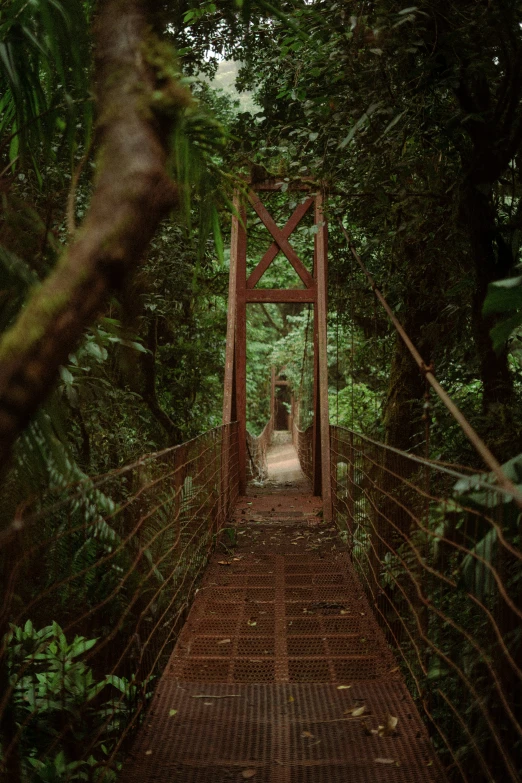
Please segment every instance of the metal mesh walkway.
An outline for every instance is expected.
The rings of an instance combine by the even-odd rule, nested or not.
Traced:
[[[145,724],[121,778],[126,783],[140,782],[227,783],[249,779],[257,783],[385,783],[416,783],[440,781],[442,777],[422,723],[351,566],[346,550],[335,529],[323,526],[319,500],[304,492],[302,486],[257,491],[240,501],[235,512],[237,543],[233,548],[226,532],[208,569],[171,659],[158,687]]]

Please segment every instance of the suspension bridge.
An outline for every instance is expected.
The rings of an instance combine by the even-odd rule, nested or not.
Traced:
[[[521,685],[519,504],[517,493],[495,463],[488,465],[499,480],[400,451],[328,421],[327,340],[327,234],[322,195],[303,183],[300,204],[281,230],[260,198],[279,190],[280,183],[267,182],[236,197],[233,217],[223,425],[181,445],[144,457],[111,473],[75,483],[26,504],[0,537],[4,602],[1,610],[0,707],[1,776],[7,781],[60,780],[221,783],[251,779],[256,783],[519,781],[522,767]],[[298,399],[282,426],[276,411],[276,390],[285,377],[272,371],[270,417],[259,438],[246,431],[246,310],[249,302],[289,302],[313,304],[313,414],[311,426],[301,429]],[[256,286],[280,251],[301,279],[302,289],[264,289]],[[260,262],[247,274],[248,204],[274,240]],[[291,234],[308,211],[312,209],[316,236],[311,270],[291,247]],[[423,367],[428,383],[438,384],[430,368]]]

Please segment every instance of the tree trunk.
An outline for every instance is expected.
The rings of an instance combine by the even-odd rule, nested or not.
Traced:
[[[149,353],[141,355],[141,365],[143,373],[143,387],[141,395],[152,414],[166,432],[168,439],[169,445],[175,445],[181,442],[182,438],[182,432],[163,409],[158,401],[156,389],[156,363],[157,341],[157,318],[150,320],[147,338],[147,346]]]
[[[495,209],[490,196],[485,192],[486,186],[479,188],[469,181],[463,189],[461,205],[463,217],[467,224],[475,276],[475,285],[472,302],[472,328],[482,384],[482,406],[483,420],[478,429],[499,460],[504,462],[522,449],[521,433],[516,431],[513,419],[513,412],[516,402],[512,375],[509,368],[507,350],[495,352],[490,335],[491,330],[497,320],[496,316],[484,316],[482,311],[489,284],[509,275],[511,264],[498,256],[495,247],[497,234]]]
[[[401,338],[397,334],[391,366],[384,416],[387,445],[406,451],[413,450],[417,451],[424,438],[423,401],[425,390],[425,382],[413,358]],[[423,263],[425,248],[419,244],[408,244],[401,251],[402,258],[401,271],[407,281],[403,304],[403,327],[427,364],[431,361],[432,347],[426,335],[426,329],[437,317],[437,302],[434,292],[436,271]]]
[[[85,329],[96,317],[104,303],[107,292],[120,286],[138,262],[159,222],[177,202],[177,191],[166,172],[169,132],[178,115],[192,100],[175,79],[175,60],[169,47],[158,40],[151,31],[148,16],[149,3],[144,0],[107,0],[101,4],[96,29],[96,80],[99,117],[98,124],[99,154],[95,187],[90,208],[70,247],[51,275],[33,295],[17,321],[0,342],[0,464],[6,461],[13,442],[50,390],[60,366],[75,348]]]
[[[481,379],[483,384],[483,409],[486,414],[495,403],[512,404],[514,400],[513,380],[509,370],[506,351],[495,353],[489,333],[495,322],[494,316],[482,316],[482,310],[489,283],[505,276],[509,271],[498,264],[494,247],[496,229],[494,207],[489,197],[471,184],[467,184],[463,196],[463,211],[468,227],[476,280],[472,304],[473,331],[479,362]]]

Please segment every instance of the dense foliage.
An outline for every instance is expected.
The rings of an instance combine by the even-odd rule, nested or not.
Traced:
[[[146,452],[184,441],[220,423],[226,328],[231,193],[239,177],[276,177],[283,187],[266,201],[282,226],[299,201],[291,182],[303,178],[326,190],[329,227],[329,376],[331,421],[367,433],[396,447],[479,468],[483,465],[441,403],[425,399],[426,385],[354,261],[339,226],[346,227],[377,282],[427,362],[501,462],[522,452],[522,278],[520,272],[522,237],[522,57],[522,2],[475,0],[421,0],[409,8],[394,0],[363,2],[320,0],[180,2],[151,2],[154,25],[178,53],[176,77],[195,99],[170,136],[169,172],[180,188],[179,208],[161,223],[139,271],[107,300],[102,313],[67,359],[44,404],[19,438],[1,490],[5,525],[31,492],[56,491],[81,478],[110,471]],[[89,206],[100,161],[97,157],[92,86],[95,3],[76,0],[6,0],[0,14],[0,331],[13,327],[29,296],[56,267]],[[248,418],[251,431],[259,435],[269,415],[270,367],[284,373],[299,404],[302,429],[311,423],[313,374],[311,309],[294,305],[250,305],[248,317]],[[74,697],[93,701],[92,725],[103,715],[102,694],[115,687],[124,696],[122,710],[133,692],[130,681],[93,681],[81,657],[91,641],[67,638],[50,618],[46,625],[10,629],[13,655],[22,659],[38,648],[39,664],[27,672],[49,702],[59,659],[63,677],[75,678],[80,670],[89,690]],[[55,770],[37,768],[38,736],[52,731],[56,715],[52,712],[29,726],[24,752],[41,780],[60,780],[68,763],[59,752],[52,760]],[[252,92],[252,109],[244,112],[233,95],[215,89],[211,81],[219,58],[238,62],[237,90]],[[292,287],[301,285],[280,254],[261,282],[262,287]],[[261,258],[271,240],[259,220],[249,217],[249,269]],[[290,241],[311,269],[315,234],[309,214]],[[83,766],[66,772],[90,780]]]

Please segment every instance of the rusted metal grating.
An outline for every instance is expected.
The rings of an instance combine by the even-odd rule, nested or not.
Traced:
[[[254,783],[395,783],[440,783],[444,780],[426,734],[404,685],[396,679],[386,682],[356,683],[348,690],[339,691],[335,686],[322,684],[250,684],[240,685],[179,683],[174,680],[163,680],[152,705],[147,722],[123,771],[122,780],[126,783],[170,783],[174,781],[197,783],[241,783],[243,769],[254,769]],[[382,724],[388,711],[398,718],[397,734],[388,738],[367,734],[360,719],[347,718],[346,712],[363,705],[366,709],[365,725],[370,730]],[[377,759],[386,759],[389,763],[383,764]]]
[[[214,556],[157,692],[148,722],[135,751],[134,761],[125,767],[123,783],[180,781],[194,783],[240,783],[243,769],[255,770],[254,783],[381,783],[434,783],[442,778],[422,724],[340,541],[329,528],[306,529],[294,526],[267,527],[254,521],[238,531],[238,545],[233,552]],[[394,737],[377,737],[370,732],[384,721],[388,712],[399,718],[400,731]],[[366,727],[348,713],[364,704]]]

